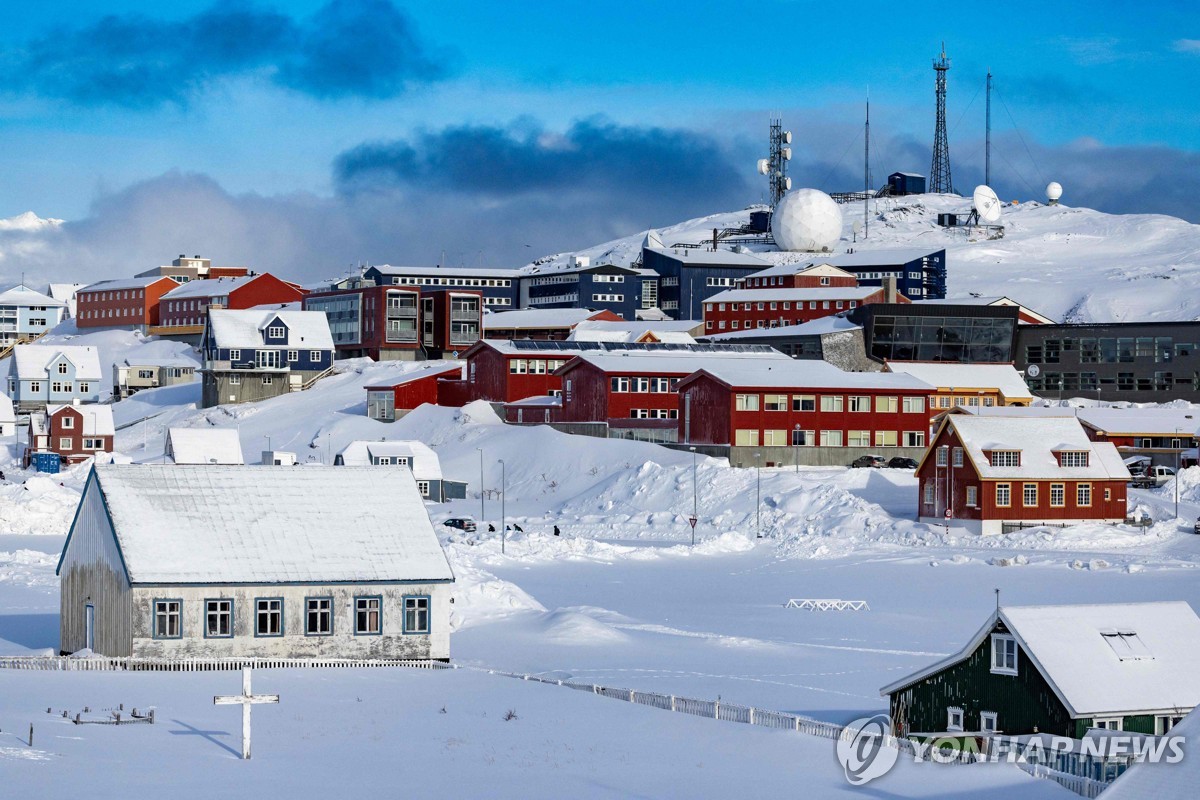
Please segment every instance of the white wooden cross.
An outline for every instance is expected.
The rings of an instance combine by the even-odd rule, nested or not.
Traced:
[[[280,702],[279,694],[267,695],[253,695],[251,688],[251,667],[244,667],[242,671],[242,695],[214,696],[214,705],[242,705],[242,759],[246,760],[251,758],[251,705],[264,703],[275,704]]]

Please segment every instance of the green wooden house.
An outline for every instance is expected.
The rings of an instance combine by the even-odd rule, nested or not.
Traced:
[[[888,697],[895,736],[1047,733],[1080,738],[1092,727],[1162,735],[1200,702],[1200,619],[1186,602],[1153,602],[1149,603],[999,607],[961,651],[881,689],[881,694]]]

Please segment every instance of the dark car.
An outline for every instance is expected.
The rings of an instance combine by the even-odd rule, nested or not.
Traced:
[[[1200,518],[1198,518],[1194,527],[1194,533],[1196,534],[1200,534]]]
[[[467,532],[475,532],[477,528],[475,520],[469,518],[447,518],[442,524],[445,526],[455,528]]]
[[[879,468],[884,466],[887,462],[881,455],[864,455],[855,459],[850,465],[853,468]]]
[[[891,458],[887,463],[887,467],[894,469],[915,470],[919,463],[913,458],[896,456]]]

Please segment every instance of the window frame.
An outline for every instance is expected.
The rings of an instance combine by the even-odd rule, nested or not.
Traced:
[[[171,640],[183,638],[183,598],[153,598],[152,603],[151,631],[153,640]],[[158,622],[160,604],[169,604],[173,603],[177,606],[174,613],[177,621],[177,632],[173,634],[160,634]],[[168,610],[166,619],[170,620],[170,614]]]
[[[384,604],[382,595],[357,595],[352,598],[353,608],[353,635],[358,636],[382,636],[383,632],[383,610]],[[372,601],[370,600],[378,601],[378,606],[376,610],[378,619],[377,630],[361,630],[359,624],[359,613],[370,613],[370,608],[365,611],[359,608],[360,601]]]
[[[254,597],[254,604],[255,617],[254,622],[254,638],[278,638],[286,636],[286,620],[285,613],[286,607],[285,598],[281,596],[273,596],[269,597]],[[261,602],[279,601],[278,613],[279,617],[279,633],[263,633],[260,629],[260,617],[264,613],[260,607]],[[267,614],[276,613],[268,610]]]
[[[1092,507],[1094,499],[1093,485],[1089,482],[1081,482],[1076,484],[1076,507],[1083,508],[1088,508]],[[1087,502],[1081,502],[1081,498],[1086,490]]]
[[[1012,499],[1011,495],[1012,489],[1012,484],[1008,482],[997,482],[995,485],[995,495],[994,493],[995,504],[997,508],[1012,508]],[[1002,488],[1006,496],[1006,501],[1002,503],[1000,500],[1000,495]]]
[[[980,711],[980,732],[985,733],[999,733],[998,722],[998,713],[993,711]],[[991,723],[990,728],[988,724],[989,719]]]
[[[949,731],[962,732],[965,728],[965,711],[960,707],[951,706],[946,708],[947,712],[946,728],[948,733]]]
[[[235,635],[235,607],[236,603],[234,598],[217,597],[215,598],[204,598],[203,639],[232,639]],[[219,615],[225,612],[213,612],[209,605],[214,603],[228,603],[229,632],[225,634],[213,634],[209,632],[209,617],[214,613]]]
[[[1039,484],[1035,482],[1022,482],[1022,508],[1037,508],[1039,499]],[[1032,502],[1029,501],[1032,493]]]
[[[1019,671],[1019,647],[1015,635],[1004,633],[992,633],[990,637],[990,674],[1017,676]],[[1001,642],[1012,645],[1012,668],[1005,665],[997,666],[997,644]],[[1005,662],[1008,654],[1004,652]]]
[[[309,637],[321,637],[332,636],[334,632],[334,596],[325,595],[323,596],[305,596],[304,601],[304,636]],[[315,613],[319,615],[324,612],[328,617],[328,631],[314,631],[310,629],[311,616]],[[314,613],[312,603],[322,601],[327,601],[329,605],[327,611],[323,612],[318,608]]]
[[[431,596],[427,594],[420,595],[403,595],[401,603],[402,615],[402,635],[430,635],[432,631],[432,607]],[[410,630],[409,625],[409,601],[418,601],[425,600],[425,630]],[[419,608],[413,610],[419,611]]]

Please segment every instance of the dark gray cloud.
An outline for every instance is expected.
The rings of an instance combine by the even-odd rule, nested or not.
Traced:
[[[130,108],[154,108],[166,103],[183,104],[224,78],[257,74],[279,86],[321,98],[353,97],[384,98],[399,95],[410,85],[436,80],[444,74],[443,60],[419,40],[409,17],[387,0],[332,0],[308,19],[299,20],[267,8],[223,2],[193,16],[172,22],[139,14],[108,15],[85,27],[59,28],[11,49],[0,62],[7,86],[87,106],[109,105]]]

